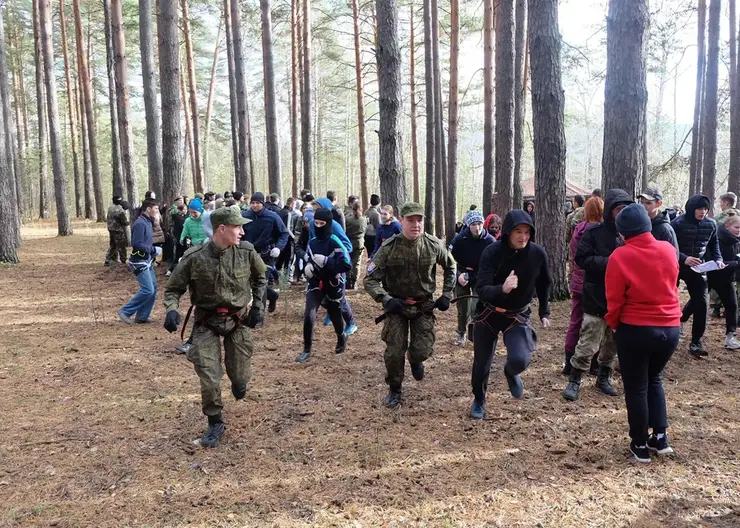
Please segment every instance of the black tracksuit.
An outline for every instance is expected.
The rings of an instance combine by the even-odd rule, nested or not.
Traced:
[[[505,370],[510,376],[518,375],[527,368],[536,343],[536,336],[529,323],[531,311],[528,307],[536,291],[539,302],[539,318],[549,317],[549,290],[551,281],[546,254],[543,248],[530,241],[526,247],[520,250],[511,249],[508,242],[509,235],[517,225],[525,224],[530,226],[532,238],[534,234],[534,225],[529,215],[522,210],[513,210],[506,215],[500,240],[488,246],[482,253],[477,276],[477,292],[479,299],[474,330],[474,361],[472,375],[472,390],[477,401],[484,403],[491,365],[494,357],[499,332],[503,332],[507,355]],[[513,270],[518,279],[518,287],[507,294],[503,292],[503,284]],[[506,310],[506,315],[494,309]]]

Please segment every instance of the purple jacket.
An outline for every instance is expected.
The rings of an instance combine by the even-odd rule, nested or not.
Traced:
[[[582,293],[585,271],[576,264],[574,258],[578,244],[583,234],[590,224],[586,221],[582,221],[575,227],[569,246],[569,258],[571,265],[572,273],[570,285],[570,291],[577,293]]]

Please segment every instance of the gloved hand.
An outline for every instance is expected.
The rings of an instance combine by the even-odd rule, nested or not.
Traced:
[[[405,304],[401,299],[394,297],[384,303],[384,309],[385,313],[390,314],[395,314],[400,313],[403,311]]]
[[[450,307],[450,299],[447,297],[443,295],[444,296],[441,296],[434,302],[433,309],[437,309],[441,311],[447,311]]]
[[[273,258],[278,258],[280,255],[280,249],[276,247],[275,247],[271,249],[269,255]]]
[[[314,266],[312,262],[308,262],[305,266],[303,271],[306,278],[308,279],[312,279],[314,275]]]
[[[469,276],[467,272],[465,272],[458,275],[458,279],[457,279],[459,284],[464,287],[469,283]]]
[[[263,311],[256,307],[252,306],[249,312],[245,323],[247,327],[252,328],[256,328],[259,324],[264,322],[264,316]]]
[[[175,310],[171,310],[167,312],[166,317],[164,324],[164,328],[171,333],[176,332],[181,320],[180,314]]]

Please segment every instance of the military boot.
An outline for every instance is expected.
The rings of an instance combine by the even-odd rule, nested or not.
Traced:
[[[579,394],[581,386],[581,379],[584,371],[576,368],[572,368],[568,384],[566,388],[562,393],[564,398],[569,401],[577,401],[579,397]]]
[[[210,423],[206,432],[200,441],[200,445],[204,447],[216,447],[220,439],[225,432],[225,424],[220,421],[218,422]]]
[[[424,379],[425,372],[425,368],[423,363],[411,363],[411,369],[412,375],[416,381],[420,381]]]
[[[301,363],[303,363],[307,361],[311,358],[311,347],[306,347],[303,352],[296,357],[295,361]]]
[[[275,291],[273,297],[272,295],[270,299],[268,299],[268,312],[270,313],[274,313],[276,309],[276,304],[279,297],[279,294]]]
[[[238,386],[234,384],[233,383],[231,387],[232,393],[233,395],[236,400],[241,400],[245,397],[247,390],[246,386]]]
[[[570,362],[575,352],[566,350],[565,353],[565,358],[563,368],[561,373],[564,375],[569,376],[571,373],[571,364]]]
[[[611,377],[612,369],[609,367],[604,365],[600,365],[598,374],[596,384],[597,389],[604,394],[611,396],[617,396],[618,392],[612,385]]]
[[[396,389],[392,387],[389,390],[388,394],[385,399],[385,405],[390,408],[394,409],[400,406],[401,400],[401,388]]]
[[[339,355],[344,353],[346,350],[347,337],[344,333],[340,333],[342,334],[337,335],[337,342],[335,348],[335,354]]]

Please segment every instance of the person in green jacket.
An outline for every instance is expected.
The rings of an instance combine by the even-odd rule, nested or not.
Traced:
[[[180,239],[180,243],[187,247],[200,245],[206,241],[207,237],[202,224],[203,204],[199,198],[193,198],[188,205],[188,210],[189,216],[185,221]]]

